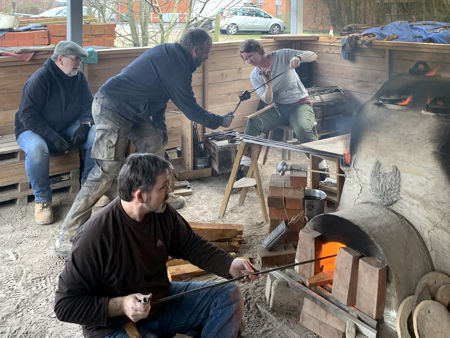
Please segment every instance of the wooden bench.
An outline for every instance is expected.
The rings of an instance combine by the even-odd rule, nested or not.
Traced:
[[[33,193],[26,174],[25,167],[25,155],[16,142],[14,134],[0,135],[0,204],[7,202],[16,202],[16,204],[25,204]],[[80,169],[80,160],[78,150],[73,150],[67,154],[59,156],[52,156],[50,159],[50,177],[52,190],[64,188],[68,188],[72,192],[77,192],[80,187],[79,183]]]

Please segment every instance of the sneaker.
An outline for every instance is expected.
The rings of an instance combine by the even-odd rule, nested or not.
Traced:
[[[35,203],[35,219],[36,223],[40,225],[44,225],[53,223],[53,218],[52,205],[51,201],[46,203]]]
[[[103,194],[97,202],[96,202],[92,208],[91,212],[91,216],[98,211],[110,203],[111,201],[108,196],[104,195]]]
[[[65,260],[67,260],[71,252],[72,248],[72,243],[69,238],[69,237],[60,234],[58,236],[54,246],[54,252],[56,256]]]
[[[177,210],[183,208],[185,204],[185,198],[181,196],[177,195],[176,195],[173,193],[169,193],[168,199],[167,202],[173,208]]]

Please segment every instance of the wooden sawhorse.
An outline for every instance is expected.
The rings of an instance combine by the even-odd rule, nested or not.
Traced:
[[[230,176],[226,187],[219,214],[219,217],[223,217],[225,213],[233,187],[240,165],[242,157],[247,150],[249,150],[251,155],[251,163],[247,175],[248,178],[254,178],[255,182],[252,184],[247,186],[243,186],[241,192],[240,191],[239,205],[243,205],[249,187],[255,186],[256,192],[259,198],[261,208],[265,222],[268,223],[269,219],[265,202],[261,179],[258,167],[258,160],[262,145],[248,143],[242,140],[238,147],[236,156]]]

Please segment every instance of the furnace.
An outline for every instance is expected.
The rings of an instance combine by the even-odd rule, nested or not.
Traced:
[[[332,332],[338,336],[352,325],[367,336],[396,337],[396,321],[398,308],[404,299],[413,294],[421,277],[431,271],[439,271],[450,275],[450,99],[450,79],[441,76],[422,62],[418,62],[407,74],[399,75],[386,82],[372,98],[363,105],[353,120],[349,153],[350,161],[349,166],[343,167],[346,177],[339,209],[333,213],[316,216],[300,231],[296,261],[325,256],[321,249],[329,245],[335,254],[341,248],[337,257],[327,266],[322,262],[298,267],[296,276],[277,273],[277,277],[302,281],[307,284],[313,281],[322,280],[317,289],[300,286],[306,295],[301,320],[317,333],[326,335]],[[317,297],[328,302],[327,306],[317,307]],[[318,323],[327,323],[327,333],[323,329]],[[326,311],[315,317],[310,314]],[[345,268],[349,275],[341,276]],[[345,279],[346,285],[339,285]],[[337,269],[339,258],[341,266]],[[334,283],[327,283],[327,278]]]

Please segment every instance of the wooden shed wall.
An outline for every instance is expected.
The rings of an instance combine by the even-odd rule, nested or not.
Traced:
[[[317,41],[308,41],[308,37],[282,35],[261,40],[267,51],[289,47],[317,52],[319,57],[314,65],[313,81],[315,86],[338,85],[345,90],[352,104],[350,109],[354,109],[373,95],[383,82],[393,75],[406,72],[416,61],[423,60],[429,62],[431,68],[439,68],[439,73],[443,76],[450,76],[450,45],[416,43],[376,42],[370,47],[357,48],[354,61],[347,61],[341,58],[340,39],[321,38]],[[225,42],[213,44],[208,61],[193,74],[193,89],[199,103],[214,113],[223,114],[233,110],[242,91],[252,89],[249,78],[252,67],[243,63],[238,52],[240,42]],[[11,57],[0,57],[0,135],[14,133],[14,115],[19,105],[22,89],[25,82],[43,63],[51,53],[37,53],[30,62],[24,62]],[[148,48],[136,48],[99,50],[99,63],[85,65],[85,72],[94,93],[109,78],[117,73]],[[182,113],[170,112],[179,110],[169,102],[166,118],[169,135],[168,149],[181,144],[180,135],[181,126],[184,120]],[[256,110],[259,98],[254,93],[250,100],[243,102],[238,109],[231,127],[242,132],[246,122],[246,115]]]
[[[228,42],[226,43],[215,43],[212,47],[208,61],[194,73],[192,82],[193,90],[198,102],[209,110],[217,114],[223,114],[233,110],[239,99],[240,92],[251,88],[249,74],[252,68],[243,63],[239,55],[239,42]],[[34,56],[30,62],[24,62],[12,57],[0,57],[0,134],[14,134],[14,116],[19,106],[23,86],[28,78],[40,67],[51,54],[47,52],[41,52]],[[88,79],[93,93],[95,93],[106,80],[120,72],[120,71],[148,48],[141,48],[115,49],[98,50],[98,64],[84,64],[84,72]],[[183,116],[175,105],[169,101],[166,116],[169,137],[168,149],[180,145],[180,132]],[[242,132],[246,121],[245,116],[257,109],[258,97],[254,94],[251,99],[241,104],[236,113],[236,117],[231,127]],[[291,43],[268,40],[263,42],[268,51],[289,46]]]

